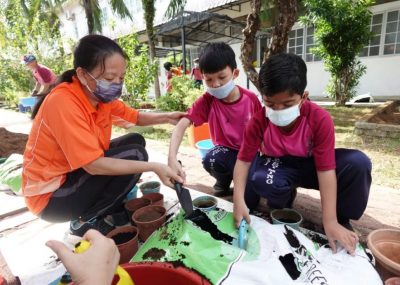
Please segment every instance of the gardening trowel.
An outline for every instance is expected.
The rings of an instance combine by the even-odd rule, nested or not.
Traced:
[[[232,245],[233,245],[240,248],[241,249],[246,250],[247,248],[247,244],[248,240],[247,235],[248,225],[245,220],[244,218],[239,225],[238,234],[238,238],[233,240]]]
[[[181,205],[184,210],[185,214],[185,217],[188,218],[193,212],[193,206],[192,199],[190,193],[188,189],[183,187],[182,183],[176,182],[175,182],[174,186],[177,193],[178,198]]]

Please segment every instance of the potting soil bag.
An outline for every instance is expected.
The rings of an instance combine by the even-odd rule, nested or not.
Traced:
[[[141,247],[132,260],[136,262],[141,261],[158,261],[171,262],[177,266],[183,265],[198,272],[213,284],[302,284],[367,284],[383,284],[373,265],[374,261],[372,255],[367,253],[361,245],[357,246],[355,257],[348,254],[340,247],[335,255],[327,245],[327,241],[316,234],[315,242],[302,233],[284,225],[272,225],[260,218],[252,216],[250,226],[247,231],[247,250],[237,248],[237,240],[238,232],[234,225],[232,213],[219,209],[206,214],[216,228],[211,230],[184,218],[180,212],[151,236]]]
[[[19,154],[12,154],[6,159],[4,163],[0,164],[0,183],[9,187],[14,193],[19,194],[21,189],[22,173],[22,168],[23,156]]]

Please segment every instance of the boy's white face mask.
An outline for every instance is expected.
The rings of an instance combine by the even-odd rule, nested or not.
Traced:
[[[221,100],[227,97],[235,87],[236,86],[232,78],[224,85],[216,88],[208,87],[207,88],[207,92],[209,93],[216,98]]]
[[[274,110],[271,108],[266,106],[265,109],[266,116],[271,122],[272,123],[277,126],[282,127],[290,125],[295,119],[300,116],[300,101],[299,103],[295,105],[285,109],[279,110]]]

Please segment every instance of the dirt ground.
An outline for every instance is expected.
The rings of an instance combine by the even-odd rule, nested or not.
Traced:
[[[26,144],[28,137],[26,134],[14,133],[8,131],[4,128],[0,128],[0,139],[1,137],[0,146],[0,157],[7,157],[13,153],[16,153],[23,154]]]

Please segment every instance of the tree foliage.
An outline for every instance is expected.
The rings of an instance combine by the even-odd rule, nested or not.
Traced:
[[[327,88],[328,94],[335,99],[337,105],[344,105],[346,101],[355,95],[356,88],[362,75],[366,72],[366,67],[358,60],[358,55],[362,49],[369,41],[371,37],[369,26],[372,14],[367,8],[373,4],[373,0],[327,0],[323,1],[315,0],[305,0],[303,2],[307,9],[307,15],[301,18],[302,22],[306,24],[315,26],[316,47],[311,51],[323,59],[325,67],[331,74],[331,79]]]
[[[9,0],[5,4],[5,9],[0,9],[0,47],[1,51],[0,58],[0,95],[10,101],[16,101],[15,97],[17,93],[27,95],[29,91],[33,86],[33,80],[31,72],[21,63],[22,55],[29,53],[34,54],[37,58],[39,63],[43,64],[49,67],[58,74],[69,67],[71,63],[69,58],[65,56],[64,49],[59,31],[59,22],[55,12],[55,7],[38,0],[32,1],[27,5],[21,5],[21,1],[17,0]]]
[[[149,55],[148,46],[140,44],[136,33],[133,33],[118,40],[119,45],[124,49],[129,58],[125,79],[125,85],[129,95],[123,98],[129,104],[134,107],[138,107],[141,100],[146,100],[146,97],[149,90],[149,86],[154,82],[154,75],[157,70],[157,66],[154,62],[150,60]]]

